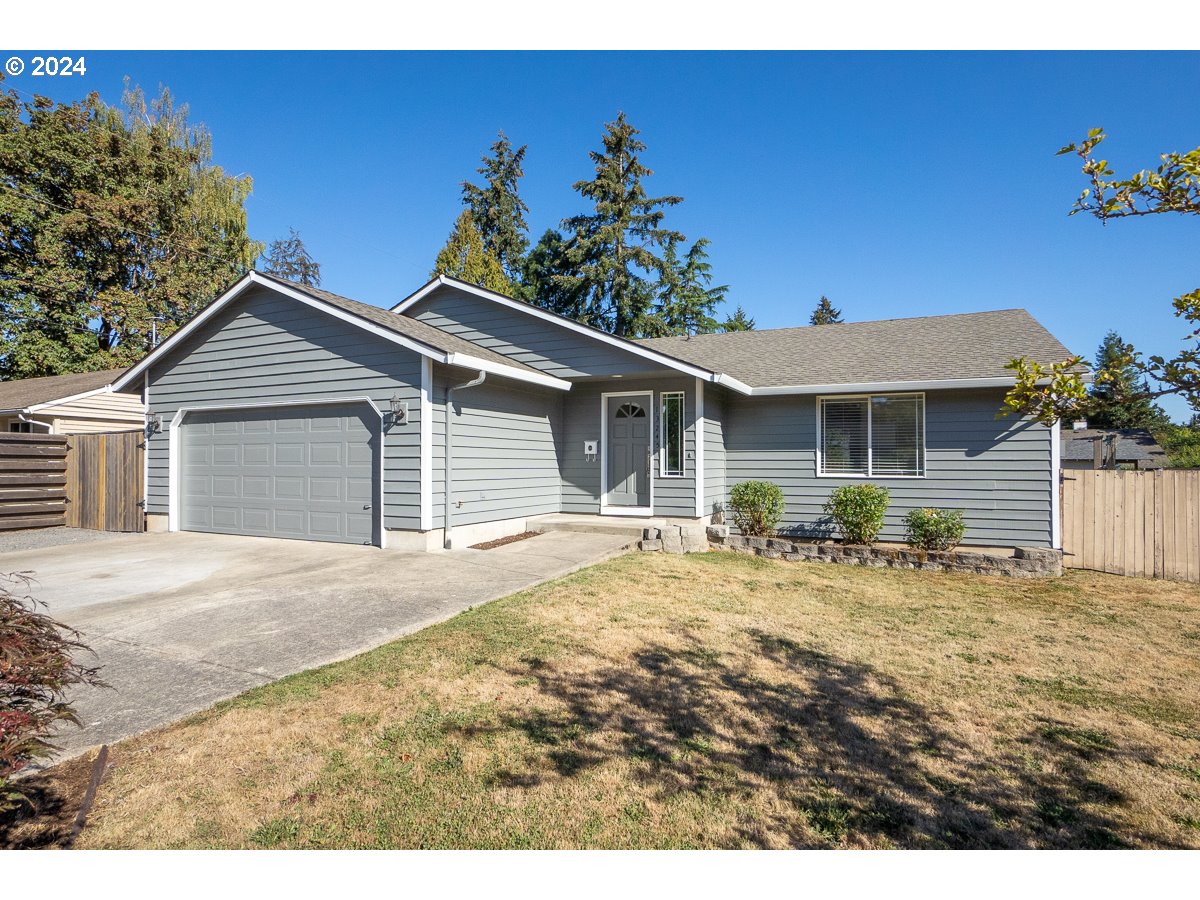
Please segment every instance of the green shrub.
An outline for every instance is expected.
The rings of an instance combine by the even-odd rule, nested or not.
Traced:
[[[745,481],[737,484],[731,489],[729,507],[732,513],[734,523],[741,533],[748,536],[767,536],[774,535],[784,513],[784,496],[781,488],[772,482],[762,481]]]
[[[963,511],[931,508],[918,508],[909,512],[905,519],[907,543],[912,547],[927,550],[950,550],[961,542],[965,529]]]
[[[847,543],[862,544],[872,544],[883,525],[884,517],[890,498],[888,490],[882,486],[866,483],[865,484],[841,486],[833,491],[824,505],[824,510],[833,520]]]

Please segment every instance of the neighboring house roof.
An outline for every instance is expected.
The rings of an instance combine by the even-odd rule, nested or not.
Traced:
[[[873,386],[896,383],[920,386],[927,382],[971,382],[1009,384],[1015,377],[1004,365],[1022,355],[1047,366],[1073,355],[1023,308],[984,312],[641,340],[640,344],[686,360],[714,367],[753,387],[756,394],[799,387],[811,390],[828,387]]]
[[[31,378],[0,382],[0,411],[19,411],[87,393],[102,390],[116,379],[125,369],[107,370]]]
[[[525,364],[421,322],[376,307],[283,279],[251,271],[153,351],[114,382],[114,390],[127,389],[143,371],[169,352],[189,334],[252,286],[262,285],[329,313],[341,319],[445,364],[475,369],[540,385],[565,390],[570,389],[570,383],[553,377]]]
[[[1116,435],[1116,462],[1131,462],[1135,461],[1166,466],[1168,462],[1167,454],[1147,429],[1084,429],[1062,431],[1061,458],[1065,460],[1076,460],[1093,461],[1096,439],[1111,435]]]

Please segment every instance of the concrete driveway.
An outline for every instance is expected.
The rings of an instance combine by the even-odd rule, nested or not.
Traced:
[[[68,727],[55,739],[63,757],[170,722],[255,686],[361,652],[450,617],[463,610],[565,574],[621,552],[629,537],[555,532],[485,551],[465,550],[440,553],[408,553],[357,546],[189,533],[123,535],[107,540],[0,553],[0,572],[29,571],[36,580],[29,593],[47,604],[50,615],[79,630],[96,653],[109,689],[82,688],[74,697],[83,728]]]

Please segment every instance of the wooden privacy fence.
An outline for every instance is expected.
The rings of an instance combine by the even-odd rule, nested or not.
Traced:
[[[42,434],[0,433],[0,530],[64,525],[65,518],[67,438],[63,436]]]
[[[1062,534],[1065,566],[1095,570],[1114,574],[1200,582],[1200,470],[1165,470],[1150,471],[1070,470],[1063,473],[1062,510]]]
[[[142,531],[144,526],[143,459],[144,449],[143,434],[139,431],[72,435],[66,462],[66,526],[111,531]]]

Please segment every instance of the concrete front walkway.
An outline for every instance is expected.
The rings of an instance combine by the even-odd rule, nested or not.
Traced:
[[[0,572],[31,572],[35,580],[28,593],[47,604],[50,615],[79,630],[97,655],[108,689],[84,688],[74,696],[83,728],[66,727],[55,740],[63,757],[158,726],[274,679],[350,656],[448,618],[461,611],[563,575],[622,552],[629,542],[624,536],[558,532],[487,550],[463,550],[440,553],[409,553],[348,545],[186,533],[133,535],[118,540],[0,553]]]

